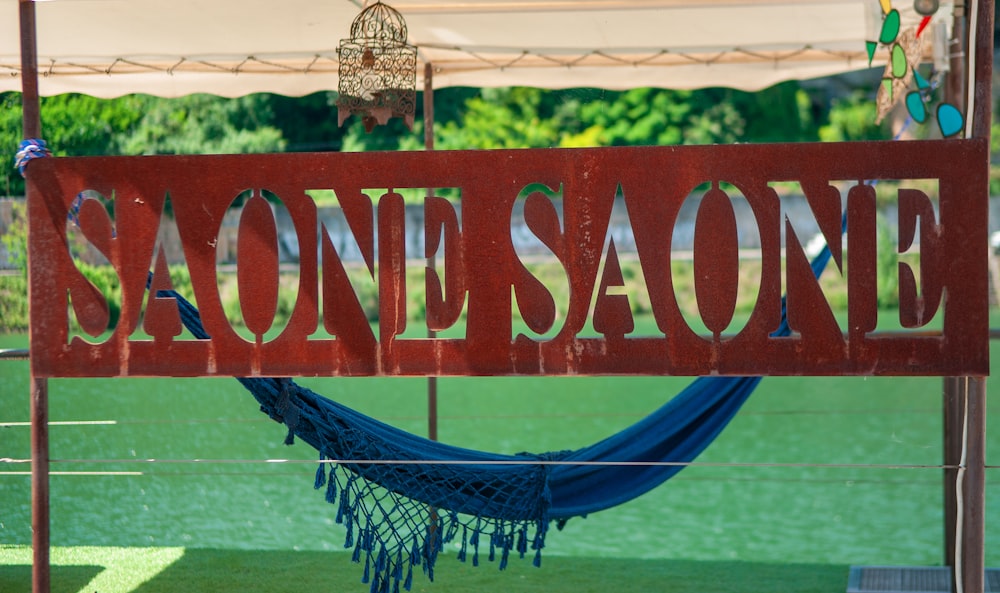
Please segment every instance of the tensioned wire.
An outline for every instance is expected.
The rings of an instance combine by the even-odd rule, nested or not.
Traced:
[[[525,465],[536,466],[596,466],[625,467],[736,467],[759,468],[820,468],[843,469],[959,469],[962,464],[899,464],[843,463],[781,462],[743,462],[603,461],[535,460],[523,460],[507,459],[503,460],[405,459],[329,459],[317,460],[273,458],[269,459],[206,459],[202,458],[170,459],[144,458],[74,459],[50,459],[50,464],[254,464],[286,464],[416,465],[446,465],[503,466]],[[30,458],[0,458],[0,463],[23,464],[32,462]],[[1000,466],[986,466],[993,469]]]
[[[227,419],[142,419],[120,420],[80,420],[50,421],[47,425],[64,427],[105,425],[112,426],[151,425],[171,424],[178,425],[211,424],[215,425],[238,424],[271,424],[271,420],[264,418],[231,418]],[[532,420],[586,418],[596,419],[613,418],[640,418],[645,416],[641,413],[598,413],[572,412],[574,413],[532,414],[500,414],[438,415],[441,420],[465,421],[470,420]],[[886,408],[882,409],[783,410],[755,411],[742,411],[741,416],[784,416],[803,415],[816,416],[902,414],[940,414],[940,409],[919,409],[899,410]],[[423,421],[426,417],[422,415],[401,415],[399,416],[379,416],[383,422]],[[0,422],[0,428],[23,428],[30,427],[31,423],[27,421]]]
[[[834,484],[847,486],[866,485],[895,486],[915,486],[940,485],[941,479],[892,479],[845,477],[738,477],[730,475],[713,474],[707,475],[680,474],[671,481],[742,483]],[[94,471],[77,470],[73,471],[51,471],[48,475],[66,477],[135,477],[164,478],[193,477],[230,478],[250,477],[257,478],[274,478],[301,477],[304,473],[292,471],[155,471],[133,470],[100,470]],[[0,477],[31,476],[31,471],[0,471]],[[938,468],[902,468],[905,469],[939,469]]]
[[[625,461],[620,462],[520,461],[509,460],[479,463],[479,465],[558,465],[634,467],[667,466],[714,468],[787,469],[878,470],[884,471],[961,469],[961,464],[873,464],[786,462],[660,462]],[[474,463],[466,461],[402,460],[318,460],[270,458],[266,459],[162,459],[152,458],[96,459],[52,459],[49,464],[96,465],[147,465],[164,466],[168,465],[221,466],[250,465],[285,466],[322,464],[413,465],[457,465]],[[674,478],[685,481],[742,482],[770,483],[775,482],[804,484],[815,483],[854,485],[915,486],[938,484],[940,479],[883,479],[819,477],[767,477],[763,476],[739,477],[728,475],[681,475]],[[232,478],[239,477],[273,478],[301,475],[296,472],[222,471],[150,471],[144,470],[91,470],[49,471],[50,476],[97,477],[140,477],[161,478],[194,477]],[[0,458],[0,464],[30,464],[31,459]],[[31,471],[0,471],[0,477],[29,476]],[[996,469],[1000,466],[989,466],[985,469]]]

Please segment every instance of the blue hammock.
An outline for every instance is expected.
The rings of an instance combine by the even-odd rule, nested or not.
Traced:
[[[530,552],[539,566],[546,533],[553,522],[561,529],[567,520],[627,502],[665,482],[701,453],[726,426],[762,378],[758,377],[703,377],[697,379],[666,404],[641,421],[597,443],[579,450],[532,454],[503,455],[455,447],[426,439],[370,418],[284,378],[239,378],[266,414],[287,427],[286,445],[298,437],[319,451],[321,461],[313,487],[325,489],[327,501],[337,506],[336,521],[346,526],[345,548],[353,549],[353,561],[365,563],[362,582],[370,583],[371,593],[398,592],[401,585],[409,591],[416,565],[433,580],[434,564],[445,543],[460,541],[459,559],[465,561],[471,550],[473,564],[478,565],[481,548],[504,569],[512,551],[521,557]],[[184,325],[197,338],[208,339],[196,308],[174,291],[160,291],[158,295],[176,297]],[[811,263],[817,278],[829,261],[830,252],[826,248]],[[775,335],[789,334],[783,303],[782,323]]]

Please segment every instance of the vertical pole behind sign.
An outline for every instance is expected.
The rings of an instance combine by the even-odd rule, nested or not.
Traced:
[[[33,553],[32,576],[32,589],[34,593],[49,593],[51,588],[50,551],[48,404],[48,390],[47,379],[35,377],[32,370],[30,382],[31,462],[32,506],[32,541]],[[41,138],[40,107],[37,68],[37,45],[35,7],[33,0],[19,0],[20,41],[21,49],[22,119],[23,134],[25,138]],[[29,293],[31,283],[29,278]]]
[[[47,379],[31,377],[31,402],[30,419],[31,423],[32,521],[33,562],[32,567],[32,593],[49,593],[51,586],[50,555],[49,470],[48,439],[48,392]]]
[[[985,489],[986,381],[984,377],[962,377],[966,408],[965,440],[962,460],[959,469],[959,487],[961,491],[962,508],[959,518],[961,522],[961,547],[955,560],[961,563],[959,577],[962,581],[962,586],[955,589],[957,593],[968,593],[984,591],[985,571]]]
[[[956,484],[958,479],[958,468],[961,461],[963,426],[964,394],[960,392],[961,377],[943,377],[943,404],[942,408],[943,442],[943,486],[944,508],[944,565],[952,568],[954,574],[956,564],[958,504]]]
[[[985,570],[986,378],[966,376],[945,379],[945,425],[946,431],[945,444],[945,464],[958,467],[946,476],[953,480],[946,488],[954,488],[954,498],[946,494],[946,514],[953,517],[946,547],[953,556],[947,561],[953,568],[953,589],[958,593],[970,593],[984,590]],[[994,0],[970,0],[964,15],[968,36],[963,38],[965,42],[966,102],[961,104],[962,97],[949,96],[953,104],[965,105],[966,133],[967,138],[990,139],[991,124],[993,34],[994,30]]]
[[[423,98],[424,120],[424,136],[425,150],[434,151],[434,108],[433,85],[433,65],[429,62],[424,65],[424,93]],[[428,438],[433,441],[438,440],[438,412],[437,389],[437,376],[431,374],[427,379],[428,425]],[[432,506],[429,509],[429,524],[428,529],[433,542],[438,519],[437,509]],[[432,254],[427,258],[426,265],[429,269],[434,269],[436,265],[436,255]],[[437,333],[428,326],[427,338],[434,338]],[[427,197],[431,197],[435,188],[427,188]]]
[[[41,134],[37,69],[37,53],[35,8],[33,0],[19,0],[21,55],[22,108],[23,112],[22,122],[24,138],[39,138]]]
[[[957,487],[962,489],[958,497],[962,508],[957,518],[963,526],[959,532],[961,549],[956,554],[956,562],[961,562],[956,589],[956,593],[971,593],[985,590],[985,529],[986,409],[986,377],[961,377],[965,401],[962,454]],[[967,89],[967,137],[989,140],[991,131],[992,103],[992,73],[994,22],[994,0],[972,0],[970,4],[967,50],[969,57]],[[981,245],[980,249],[987,250],[989,245]],[[982,299],[989,299],[985,293]]]
[[[425,150],[434,151],[434,108],[433,85],[433,67],[432,63],[426,63],[424,71],[424,93],[423,98],[424,120],[424,136]],[[437,441],[438,437],[437,384],[437,377],[432,375],[427,378],[428,402],[428,439]],[[432,253],[427,259],[426,266],[432,270],[435,266],[435,257]],[[433,339],[437,333],[428,328],[428,337]],[[432,196],[433,188],[427,188],[428,197]]]
[[[960,545],[957,541],[958,511],[959,507],[956,487],[962,448],[964,394],[960,391],[961,377],[943,377],[943,464],[945,468],[943,474],[944,516],[944,564],[952,569],[954,590],[959,576],[956,571],[956,551]],[[966,93],[967,73],[966,50],[968,37],[967,22],[968,15],[964,2],[959,2],[953,7],[951,36],[948,42],[949,68],[944,87],[944,101],[956,106],[966,106]]]

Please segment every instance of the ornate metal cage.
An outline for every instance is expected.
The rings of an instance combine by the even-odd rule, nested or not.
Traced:
[[[391,117],[399,117],[412,129],[416,97],[416,48],[407,43],[407,28],[401,13],[378,0],[363,10],[351,24],[350,38],[341,40],[339,48],[338,121],[339,126],[353,113],[361,116],[367,130],[371,131],[375,125],[385,125]]]

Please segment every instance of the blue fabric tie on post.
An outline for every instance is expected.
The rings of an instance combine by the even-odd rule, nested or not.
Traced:
[[[26,166],[32,160],[52,156],[51,152],[47,147],[47,143],[41,139],[26,139],[21,142],[18,151],[15,156],[15,165],[22,177],[25,176]],[[82,191],[76,196],[69,209],[67,215],[67,219],[78,227],[79,225],[79,212],[82,204],[86,197]]]
[[[21,142],[18,151],[15,156],[15,165],[22,176],[24,176],[27,163],[37,158],[47,157],[52,156],[45,141],[41,139],[26,139]]]

